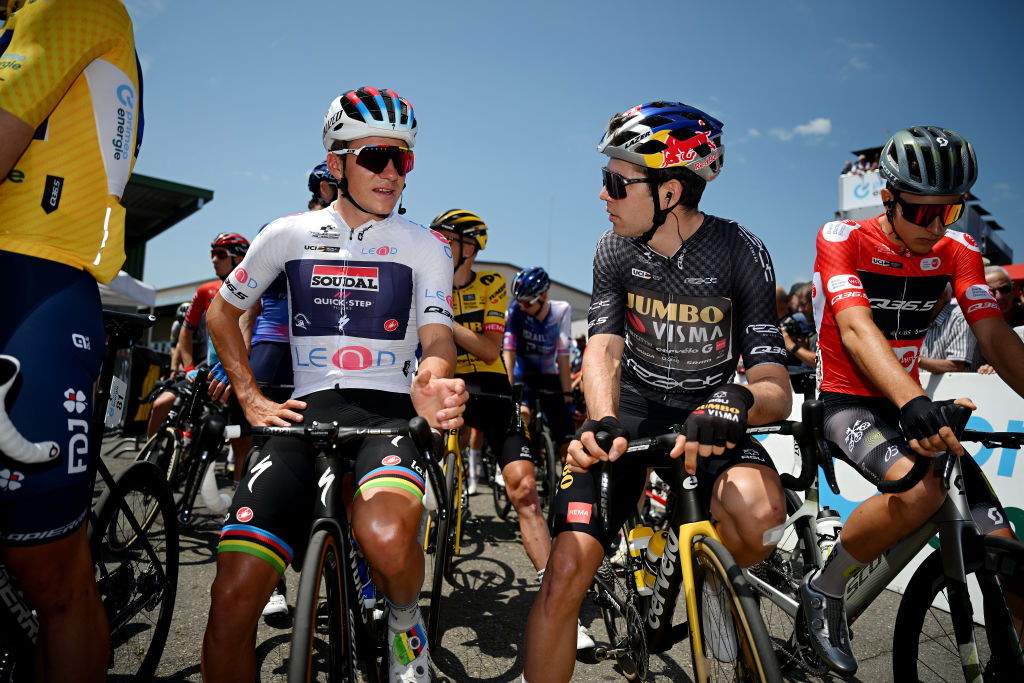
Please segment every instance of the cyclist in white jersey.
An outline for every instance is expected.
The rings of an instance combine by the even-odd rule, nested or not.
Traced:
[[[456,359],[451,313],[452,258],[445,238],[400,216],[395,210],[413,164],[413,147],[417,126],[410,104],[392,91],[367,87],[338,96],[327,112],[323,133],[328,168],[339,181],[339,198],[327,209],[283,217],[266,227],[239,267],[229,276],[208,313],[208,325],[222,362],[250,424],[279,425],[331,418],[347,424],[383,425],[421,414],[434,428],[457,428],[468,396],[461,380],[451,379]],[[264,447],[265,461],[241,480],[222,532],[209,619],[204,640],[202,667],[208,681],[252,681],[256,674],[253,634],[266,601],[291,558],[303,553],[312,520],[315,483],[311,456],[297,439],[269,439]],[[352,482],[352,533],[369,563],[373,580],[390,605],[389,631],[391,681],[429,681],[429,657],[417,602],[424,575],[424,557],[418,539],[424,483],[410,438],[361,441]],[[292,398],[280,405],[261,395],[249,366],[237,321],[281,272],[286,275],[295,391]],[[417,343],[423,345],[418,374],[413,376]]]

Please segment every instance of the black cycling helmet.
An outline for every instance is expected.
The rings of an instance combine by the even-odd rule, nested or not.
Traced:
[[[472,239],[475,243],[478,250],[483,250],[486,245],[488,228],[481,218],[472,212],[460,209],[450,209],[439,214],[433,219],[429,227],[434,230],[444,229],[454,232],[464,239]]]
[[[978,170],[976,156],[972,145],[964,138],[952,130],[930,126],[919,126],[898,131],[887,142],[883,148],[879,163],[880,173],[894,191],[920,195],[962,195],[969,191],[977,179]]]

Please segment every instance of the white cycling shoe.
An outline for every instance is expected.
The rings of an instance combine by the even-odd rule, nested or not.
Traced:
[[[388,631],[389,653],[390,658],[389,669],[389,683],[427,683],[432,680],[430,666],[429,654],[425,629],[421,620],[411,629],[404,632]]]

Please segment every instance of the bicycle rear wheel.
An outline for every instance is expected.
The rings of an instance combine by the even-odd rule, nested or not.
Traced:
[[[456,476],[456,463],[457,453],[449,452],[445,456],[444,466],[445,484],[448,493],[449,509],[448,517],[443,519],[435,513],[433,528],[434,535],[433,544],[433,553],[431,557],[431,574],[432,578],[430,602],[427,619],[427,635],[430,648],[439,649],[443,631],[440,625],[443,586],[445,577],[450,573],[452,556],[454,551],[454,535],[457,524],[453,516],[461,514],[459,483]]]
[[[356,662],[354,648],[348,647],[349,640],[345,622],[345,588],[342,563],[342,555],[336,536],[324,528],[313,533],[306,551],[295,603],[295,614],[289,662],[289,681],[294,682],[342,680],[342,676],[349,676],[348,680],[355,680]]]
[[[500,471],[500,464],[495,460],[492,466],[495,474],[491,479],[492,494],[495,511],[498,517],[503,520],[507,520],[511,507],[511,502],[508,496],[504,484],[497,481],[497,475]]]
[[[182,445],[177,430],[169,425],[165,425],[147,441],[135,459],[139,461],[146,461],[152,463],[165,473],[165,478],[170,482],[177,466]]]
[[[1014,602],[1020,617],[1021,589],[1024,585],[1024,544],[1004,538],[985,536],[965,539],[963,556],[968,586],[979,589],[985,603],[985,626],[975,623],[974,634],[978,649],[978,666],[984,681],[1024,681],[1024,653],[1022,649],[1022,635],[1013,625],[1010,605]],[[895,680],[927,681],[964,680],[965,672],[961,666],[960,649],[953,628],[954,619],[968,619],[950,614],[950,596],[939,550],[935,550],[919,567],[910,581],[899,607],[893,637],[893,670]],[[973,621],[978,622],[982,615],[975,613]]]
[[[690,645],[696,680],[700,683],[707,681],[744,681],[781,682],[782,678],[769,636],[762,621],[756,598],[728,550],[716,539],[698,535],[693,541],[691,548],[700,623],[696,630],[691,623]],[[701,642],[698,650],[698,634]]]
[[[172,618],[177,586],[179,554],[178,528],[173,505],[163,474],[154,464],[140,462],[133,464],[118,476],[115,488],[104,491],[97,505],[96,520],[90,534],[98,588],[110,623],[111,663],[107,681],[148,681],[152,679],[163,652]],[[143,514],[149,514],[149,522],[141,536],[131,523],[130,516],[141,529]]]
[[[538,471],[537,476],[538,483],[543,480],[546,494],[541,500],[549,530],[553,529],[555,513],[554,497],[562,475],[562,468],[560,454],[558,449],[554,442],[547,424],[539,425],[538,444],[538,461],[543,463],[544,472]]]
[[[817,560],[816,539],[813,517],[802,517],[785,529],[783,537],[768,558],[744,571],[752,589],[758,594],[762,619],[773,644],[779,664],[784,672],[798,666],[823,675],[827,670],[814,651],[806,634],[795,633],[795,622],[799,609],[798,590],[804,576],[815,568]],[[802,505],[796,493],[786,489],[787,517],[795,513]]]
[[[595,577],[596,601],[600,608],[609,639],[609,647],[624,677],[628,680],[646,680],[649,669],[649,654],[644,623],[640,615],[639,595],[626,584],[634,580],[629,569],[617,566],[605,557]]]

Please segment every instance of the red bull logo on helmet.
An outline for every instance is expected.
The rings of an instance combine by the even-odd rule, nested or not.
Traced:
[[[706,132],[697,132],[691,137],[685,140],[680,140],[671,135],[669,131],[660,131],[652,137],[666,144],[666,149],[657,154],[644,156],[655,157],[649,161],[655,162],[659,167],[664,168],[687,165],[698,159],[698,155],[695,149],[702,144],[708,145],[711,151],[709,155],[701,161],[701,165],[706,165],[715,159],[718,154],[718,149]],[[660,155],[660,159],[656,158]]]

